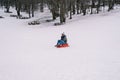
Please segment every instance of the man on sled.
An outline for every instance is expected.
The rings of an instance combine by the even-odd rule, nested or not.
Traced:
[[[62,32],[61,38],[62,39],[58,40],[57,45],[54,45],[58,48],[65,47],[69,47],[68,43],[67,42],[67,38],[65,34],[63,33]]]

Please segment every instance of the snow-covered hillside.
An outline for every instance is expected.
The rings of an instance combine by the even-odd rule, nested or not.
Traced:
[[[33,19],[27,20],[21,20],[14,18],[9,17],[9,14],[5,13],[4,15],[1,10],[0,14],[1,13],[5,17],[4,19],[0,19],[0,80],[120,80],[120,11],[116,11],[103,13],[89,16],[76,16],[72,21],[68,20],[68,21],[65,25],[57,26],[53,26],[52,22],[39,25],[35,26],[31,26],[27,25],[28,22],[32,20]],[[67,36],[70,47],[66,48],[61,48],[59,49],[54,47],[57,41],[60,37],[62,32],[64,31]]]

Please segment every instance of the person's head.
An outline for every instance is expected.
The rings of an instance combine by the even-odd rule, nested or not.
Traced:
[[[65,35],[63,31],[62,36]]]

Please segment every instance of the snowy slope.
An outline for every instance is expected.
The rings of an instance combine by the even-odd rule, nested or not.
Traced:
[[[49,23],[43,24],[36,26],[28,26],[26,23],[33,20],[19,20],[14,18],[10,18],[8,13],[3,15],[8,16],[3,19],[0,19],[0,80],[120,80],[120,21],[120,12],[118,11],[115,11],[107,13],[103,13],[96,15],[76,17],[72,22],[68,21],[68,23],[64,25],[60,26],[53,26],[53,24]],[[68,42],[70,46],[71,47],[67,48],[58,49],[54,47],[62,32],[65,32],[68,38]],[[0,11],[1,13],[2,15],[2,11]]]

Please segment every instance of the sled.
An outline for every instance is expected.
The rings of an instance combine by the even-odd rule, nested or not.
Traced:
[[[70,47],[69,46],[66,42],[66,44],[59,45],[55,45],[55,47],[60,48]]]

